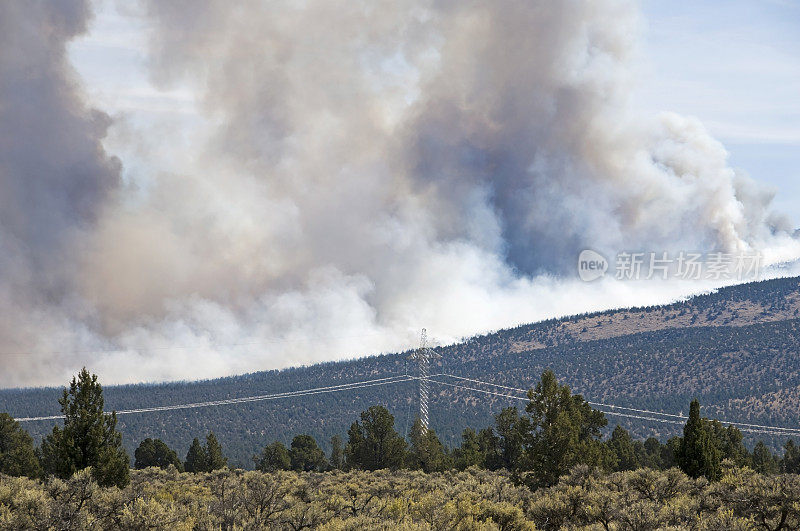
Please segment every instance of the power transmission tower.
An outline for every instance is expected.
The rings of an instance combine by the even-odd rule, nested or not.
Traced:
[[[427,431],[429,424],[429,388],[428,384],[430,360],[440,356],[429,348],[427,346],[427,336],[426,329],[423,328],[421,334],[420,347],[408,358],[417,361],[418,369],[419,401],[419,417],[423,427],[423,431]]]

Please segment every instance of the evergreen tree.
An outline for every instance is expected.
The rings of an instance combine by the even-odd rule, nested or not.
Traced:
[[[682,437],[674,436],[668,440],[661,450],[661,463],[664,470],[679,466],[678,461],[678,456],[680,453],[680,449],[682,445]]]
[[[642,466],[656,470],[665,469],[662,457],[664,451],[664,447],[658,439],[654,437],[650,437],[644,442],[643,447],[644,451],[638,459]]]
[[[752,460],[753,470],[762,474],[776,474],[778,471],[778,462],[763,441],[759,440],[753,449]]]
[[[274,472],[278,470],[291,470],[291,465],[290,454],[285,445],[278,441],[264,447],[260,457],[255,457],[256,469],[265,472]]]
[[[345,455],[347,466],[359,468],[366,470],[374,470],[386,468],[395,469],[401,467],[404,462],[407,443],[394,429],[394,418],[384,406],[373,406],[361,413],[361,424],[357,421],[353,423],[348,431],[348,442],[345,448]]]
[[[677,463],[684,472],[691,477],[695,478],[703,476],[712,481],[719,479],[721,473],[719,444],[713,439],[713,432],[708,422],[700,417],[700,404],[696,399],[691,402],[689,417],[684,428],[684,433],[679,451],[677,455]]]
[[[800,446],[795,445],[792,439],[788,439],[784,446],[784,455],[781,461],[781,472],[783,473],[800,474]]]
[[[7,413],[0,413],[0,474],[5,474],[11,476],[24,476],[35,478],[41,475],[41,469],[39,461],[36,455],[32,437]]]
[[[134,456],[135,461],[134,466],[135,469],[143,469],[149,467],[157,467],[165,469],[172,465],[176,467],[179,471],[183,471],[183,464],[178,457],[175,451],[169,448],[162,440],[147,438],[141,442],[135,451]]]
[[[92,466],[92,474],[100,486],[125,486],[129,481],[129,458],[123,447],[121,434],[116,431],[116,411],[107,416],[103,411],[104,403],[102,388],[95,375],[91,374],[84,367],[77,378],[73,377],[69,389],[65,389],[59,401],[64,418],[64,429],[54,426],[52,433],[42,441],[41,452],[45,472],[65,479],[78,471]]]
[[[327,462],[324,453],[315,440],[311,435],[302,434],[294,437],[291,443],[290,453],[291,469],[299,471],[323,471],[327,466]]]
[[[445,471],[450,465],[450,461],[445,449],[432,429],[425,429],[420,419],[418,417],[413,425],[410,433],[411,449],[408,456],[409,460],[409,467],[413,469],[420,469],[427,473]]]
[[[331,437],[331,447],[332,447],[330,459],[330,464],[333,469],[343,469],[344,465],[344,455],[343,442],[341,436],[336,434]]]
[[[637,457],[633,441],[627,431],[618,424],[613,431],[608,443],[609,448],[616,457],[616,469],[622,471],[639,469],[640,464]]]
[[[731,460],[735,465],[741,467],[747,465],[749,461],[749,454],[743,442],[743,434],[739,429],[731,425],[725,427],[717,420],[705,421],[710,432],[712,439],[719,449],[720,457],[721,461],[727,459]]]
[[[186,472],[198,473],[205,472],[207,460],[206,459],[205,451],[198,438],[195,437],[187,453],[186,459],[184,464],[184,468]]]
[[[205,464],[205,471],[211,471],[224,468],[227,464],[227,458],[224,456],[222,448],[212,430],[208,435],[206,440],[206,444],[204,448]]]
[[[516,407],[506,407],[495,418],[495,428],[497,448],[502,468],[509,470],[513,470],[518,466],[521,461],[523,453],[523,445],[528,427],[526,420],[521,418]]]
[[[478,440],[483,458],[484,466],[490,470],[498,470],[504,467],[504,462],[501,454],[500,443],[500,439],[494,432],[493,428],[488,427],[478,431]]]
[[[481,447],[479,435],[471,428],[466,428],[462,433],[462,443],[460,447],[454,450],[454,459],[456,468],[463,470],[471,466],[485,467],[485,454]]]
[[[595,410],[579,395],[573,395],[567,385],[559,385],[553,372],[548,370],[544,372],[536,388],[527,392],[530,401],[526,407],[527,417],[520,418],[521,428],[524,432],[524,455],[513,467],[514,476],[533,488],[553,485],[576,464],[581,464],[608,469],[613,465],[613,456],[601,441],[601,429],[608,423],[603,413]]]

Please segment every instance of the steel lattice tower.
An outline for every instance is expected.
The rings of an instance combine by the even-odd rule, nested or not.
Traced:
[[[439,356],[427,347],[427,336],[426,329],[422,328],[420,346],[409,358],[417,361],[418,369],[419,401],[419,417],[422,424],[423,430],[427,430],[429,426],[429,386],[428,382],[429,374],[429,364],[431,359]]]

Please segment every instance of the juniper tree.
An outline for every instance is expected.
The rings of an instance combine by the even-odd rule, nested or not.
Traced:
[[[412,427],[410,434],[411,446],[408,463],[411,469],[420,469],[427,473],[432,472],[440,472],[450,467],[450,460],[444,447],[432,429],[425,429],[420,419],[418,417]]]
[[[526,420],[521,418],[516,407],[508,407],[501,410],[500,414],[495,416],[495,432],[497,436],[495,440],[497,447],[496,452],[500,459],[500,467],[512,470],[520,466],[524,450],[524,442],[526,434],[529,430],[529,426]]]
[[[700,417],[700,407],[698,399],[691,401],[689,417],[684,428],[684,433],[679,450],[676,456],[677,463],[684,472],[691,477],[696,478],[703,476],[710,480],[718,480],[721,474],[719,445],[714,439],[711,429],[707,422]]]
[[[7,413],[0,413],[0,474],[5,474],[11,476],[27,476],[31,478],[38,477],[41,473],[41,468],[35,450],[31,436]]]
[[[780,464],[781,472],[785,473],[798,474],[800,473],[800,446],[795,445],[792,439],[788,439],[784,446],[784,454]]]
[[[195,437],[187,453],[184,465],[184,468],[186,472],[198,473],[207,471],[206,468],[206,460],[205,451],[198,438]]]
[[[639,468],[639,461],[636,454],[634,444],[628,432],[618,424],[613,431],[611,437],[607,443],[609,448],[616,458],[617,461],[615,469],[620,471],[633,470]]]
[[[102,388],[95,375],[83,368],[77,377],[73,377],[69,389],[65,389],[59,401],[64,418],[63,429],[55,426],[51,434],[44,439],[41,446],[41,454],[45,473],[64,478],[68,478],[78,471],[92,466],[92,474],[100,486],[125,486],[129,481],[129,458],[122,444],[122,436],[116,429],[117,420],[115,412],[105,414]]]
[[[327,468],[327,461],[324,453],[315,440],[311,435],[302,434],[294,437],[292,441],[289,453],[291,462],[291,466],[293,470],[302,471],[321,471]]]
[[[776,474],[779,468],[779,464],[775,457],[763,441],[759,440],[753,449],[752,460],[753,470],[762,474]]]
[[[224,468],[227,464],[227,457],[224,456],[221,444],[220,444],[212,431],[208,435],[206,439],[206,444],[204,450],[206,467],[206,471],[212,471]]]
[[[283,443],[276,441],[266,446],[262,451],[261,455],[254,458],[256,465],[256,469],[265,472],[274,472],[278,470],[291,470],[291,463],[289,451]]]
[[[373,406],[361,413],[361,424],[357,421],[353,423],[348,431],[349,438],[345,450],[346,462],[348,467],[360,468],[366,470],[375,470],[385,468],[395,469],[401,467],[405,461],[406,442],[397,432],[394,427],[394,418],[384,406]]]
[[[161,439],[155,439],[147,438],[140,443],[134,453],[134,468],[139,469],[143,469],[149,467],[157,467],[165,469],[172,465],[176,467],[180,471],[184,470],[183,464],[178,457],[175,451],[170,448]]]
[[[471,428],[466,428],[462,433],[462,442],[460,447],[454,450],[454,463],[457,469],[463,470],[471,466],[485,467],[485,452],[482,450],[479,435]]]
[[[526,407],[527,416],[520,418],[519,423],[523,432],[524,454],[513,468],[514,475],[530,487],[553,486],[562,475],[568,472],[574,465],[581,464],[607,469],[613,464],[613,457],[606,446],[601,441],[601,429],[608,423],[603,413],[594,409],[579,395],[573,395],[567,385],[559,385],[553,372],[549,370],[543,373],[537,387],[528,392],[529,403]]]
[[[343,469],[344,465],[344,453],[343,442],[341,436],[336,434],[331,437],[331,447],[330,464],[333,469]]]

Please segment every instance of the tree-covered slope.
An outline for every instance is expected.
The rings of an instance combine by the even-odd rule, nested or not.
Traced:
[[[800,382],[800,279],[788,278],[735,286],[666,306],[604,312],[526,325],[482,336],[436,350],[441,356],[432,370],[518,387],[528,387],[549,367],[560,379],[592,401],[675,413],[687,411],[690,399],[697,396],[705,408],[704,415],[746,422],[799,426]],[[275,438],[287,443],[295,433],[312,433],[326,448],[330,435],[343,434],[361,411],[374,404],[385,404],[395,416],[398,429],[406,432],[412,424],[417,403],[415,382],[403,382],[354,390],[228,405],[119,416],[119,426],[129,453],[145,437],[160,438],[184,455],[192,439],[214,430],[234,465],[251,466],[251,457]],[[107,409],[127,409],[242,397],[346,383],[413,372],[406,352],[277,371],[269,371],[207,381],[105,387]],[[502,406],[525,404],[511,399],[431,383],[431,423],[446,444],[456,443],[463,428],[487,426]],[[60,389],[14,389],[0,391],[0,409],[18,417],[57,414]],[[610,424],[621,423],[637,437],[675,435],[681,426],[609,416]],[[26,422],[25,427],[38,439],[52,428],[51,421]]]

